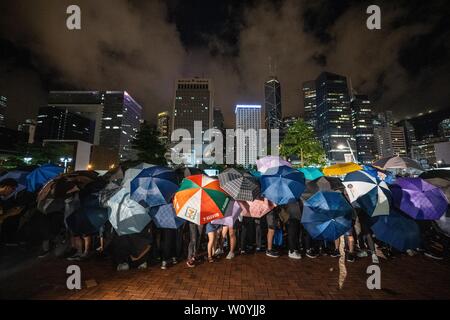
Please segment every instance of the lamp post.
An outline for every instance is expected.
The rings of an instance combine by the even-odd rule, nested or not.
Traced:
[[[62,157],[61,156],[60,161],[64,163],[64,172],[67,173],[67,167],[68,163],[71,163],[73,159],[69,157]]]

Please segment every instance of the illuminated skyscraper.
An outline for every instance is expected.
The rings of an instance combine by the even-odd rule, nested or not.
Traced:
[[[310,125],[311,127],[315,129],[317,120],[316,111],[316,92],[315,81],[308,81],[303,83],[302,91],[303,95],[304,107],[304,121]]]
[[[281,94],[281,88],[280,83],[275,76],[271,76],[269,80],[265,82],[264,86],[265,102],[265,126],[267,130],[267,139],[269,154],[273,154],[270,149],[272,138],[270,129],[275,129],[282,130],[282,117]]]
[[[0,96],[0,127],[4,127],[5,125],[5,119],[7,104],[7,98],[4,96]]]
[[[356,144],[356,152],[358,161],[365,164],[370,164],[375,158],[375,144],[374,137],[373,116],[371,102],[366,95],[355,95],[351,102],[353,127]]]
[[[259,131],[261,128],[261,105],[236,105],[235,113],[236,115],[236,158],[237,164],[246,166],[255,165],[258,156],[259,136]]]
[[[159,140],[165,144],[169,142],[170,140],[170,133],[171,135],[170,126],[170,116],[168,111],[158,113],[157,118],[157,129],[159,133]]]
[[[351,151],[355,152],[356,148],[352,120],[349,92],[346,77],[328,72],[323,72],[316,80],[316,104],[317,123],[316,128],[318,136],[322,143],[328,159],[332,163],[341,162],[346,161],[346,154],[351,154]]]

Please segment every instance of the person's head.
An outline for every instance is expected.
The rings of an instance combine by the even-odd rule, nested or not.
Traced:
[[[11,178],[9,178],[2,180],[0,183],[0,196],[6,197],[14,193],[18,186],[17,181]]]

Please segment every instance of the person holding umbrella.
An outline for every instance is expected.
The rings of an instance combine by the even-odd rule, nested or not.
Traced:
[[[186,265],[191,268],[195,267],[195,263],[197,262],[198,256],[198,252],[200,245],[200,240],[203,232],[204,226],[202,225],[198,225],[192,222],[188,222],[189,226],[189,232],[190,236],[188,248],[188,255]]]

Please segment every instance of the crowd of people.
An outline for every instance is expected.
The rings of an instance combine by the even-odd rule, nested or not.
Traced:
[[[315,259],[323,256],[340,257],[342,253],[339,249],[341,240],[345,241],[345,260],[350,263],[358,259],[370,259],[371,263],[379,263],[379,259],[389,259],[401,253],[377,239],[370,228],[369,216],[360,208],[356,207],[353,212],[352,227],[346,234],[333,242],[313,239],[300,221],[303,210],[303,200],[283,205],[277,206],[260,218],[256,218],[240,215],[233,226],[208,223],[201,226],[188,221],[178,228],[158,228],[152,220],[141,232],[124,235],[119,235],[108,221],[98,230],[88,233],[75,233],[67,228],[66,221],[68,206],[61,210],[45,214],[36,207],[36,195],[25,190],[16,193],[18,183],[13,179],[8,178],[0,181],[0,237],[3,246],[31,246],[39,243],[40,250],[38,257],[43,258],[52,254],[71,261],[81,261],[98,257],[110,257],[118,271],[127,270],[131,268],[145,268],[156,263],[160,264],[161,269],[165,269],[183,260],[187,267],[193,268],[200,263],[214,263],[222,259],[234,259],[236,255],[264,254],[269,258],[277,258],[284,254],[290,259]],[[421,247],[406,252],[410,255],[423,254],[430,258],[441,259],[448,255],[449,238],[438,231],[431,221],[418,221],[421,231]],[[105,181],[88,189],[76,196],[98,198],[98,193],[107,185]],[[70,183],[64,190],[64,194],[71,194]]]

